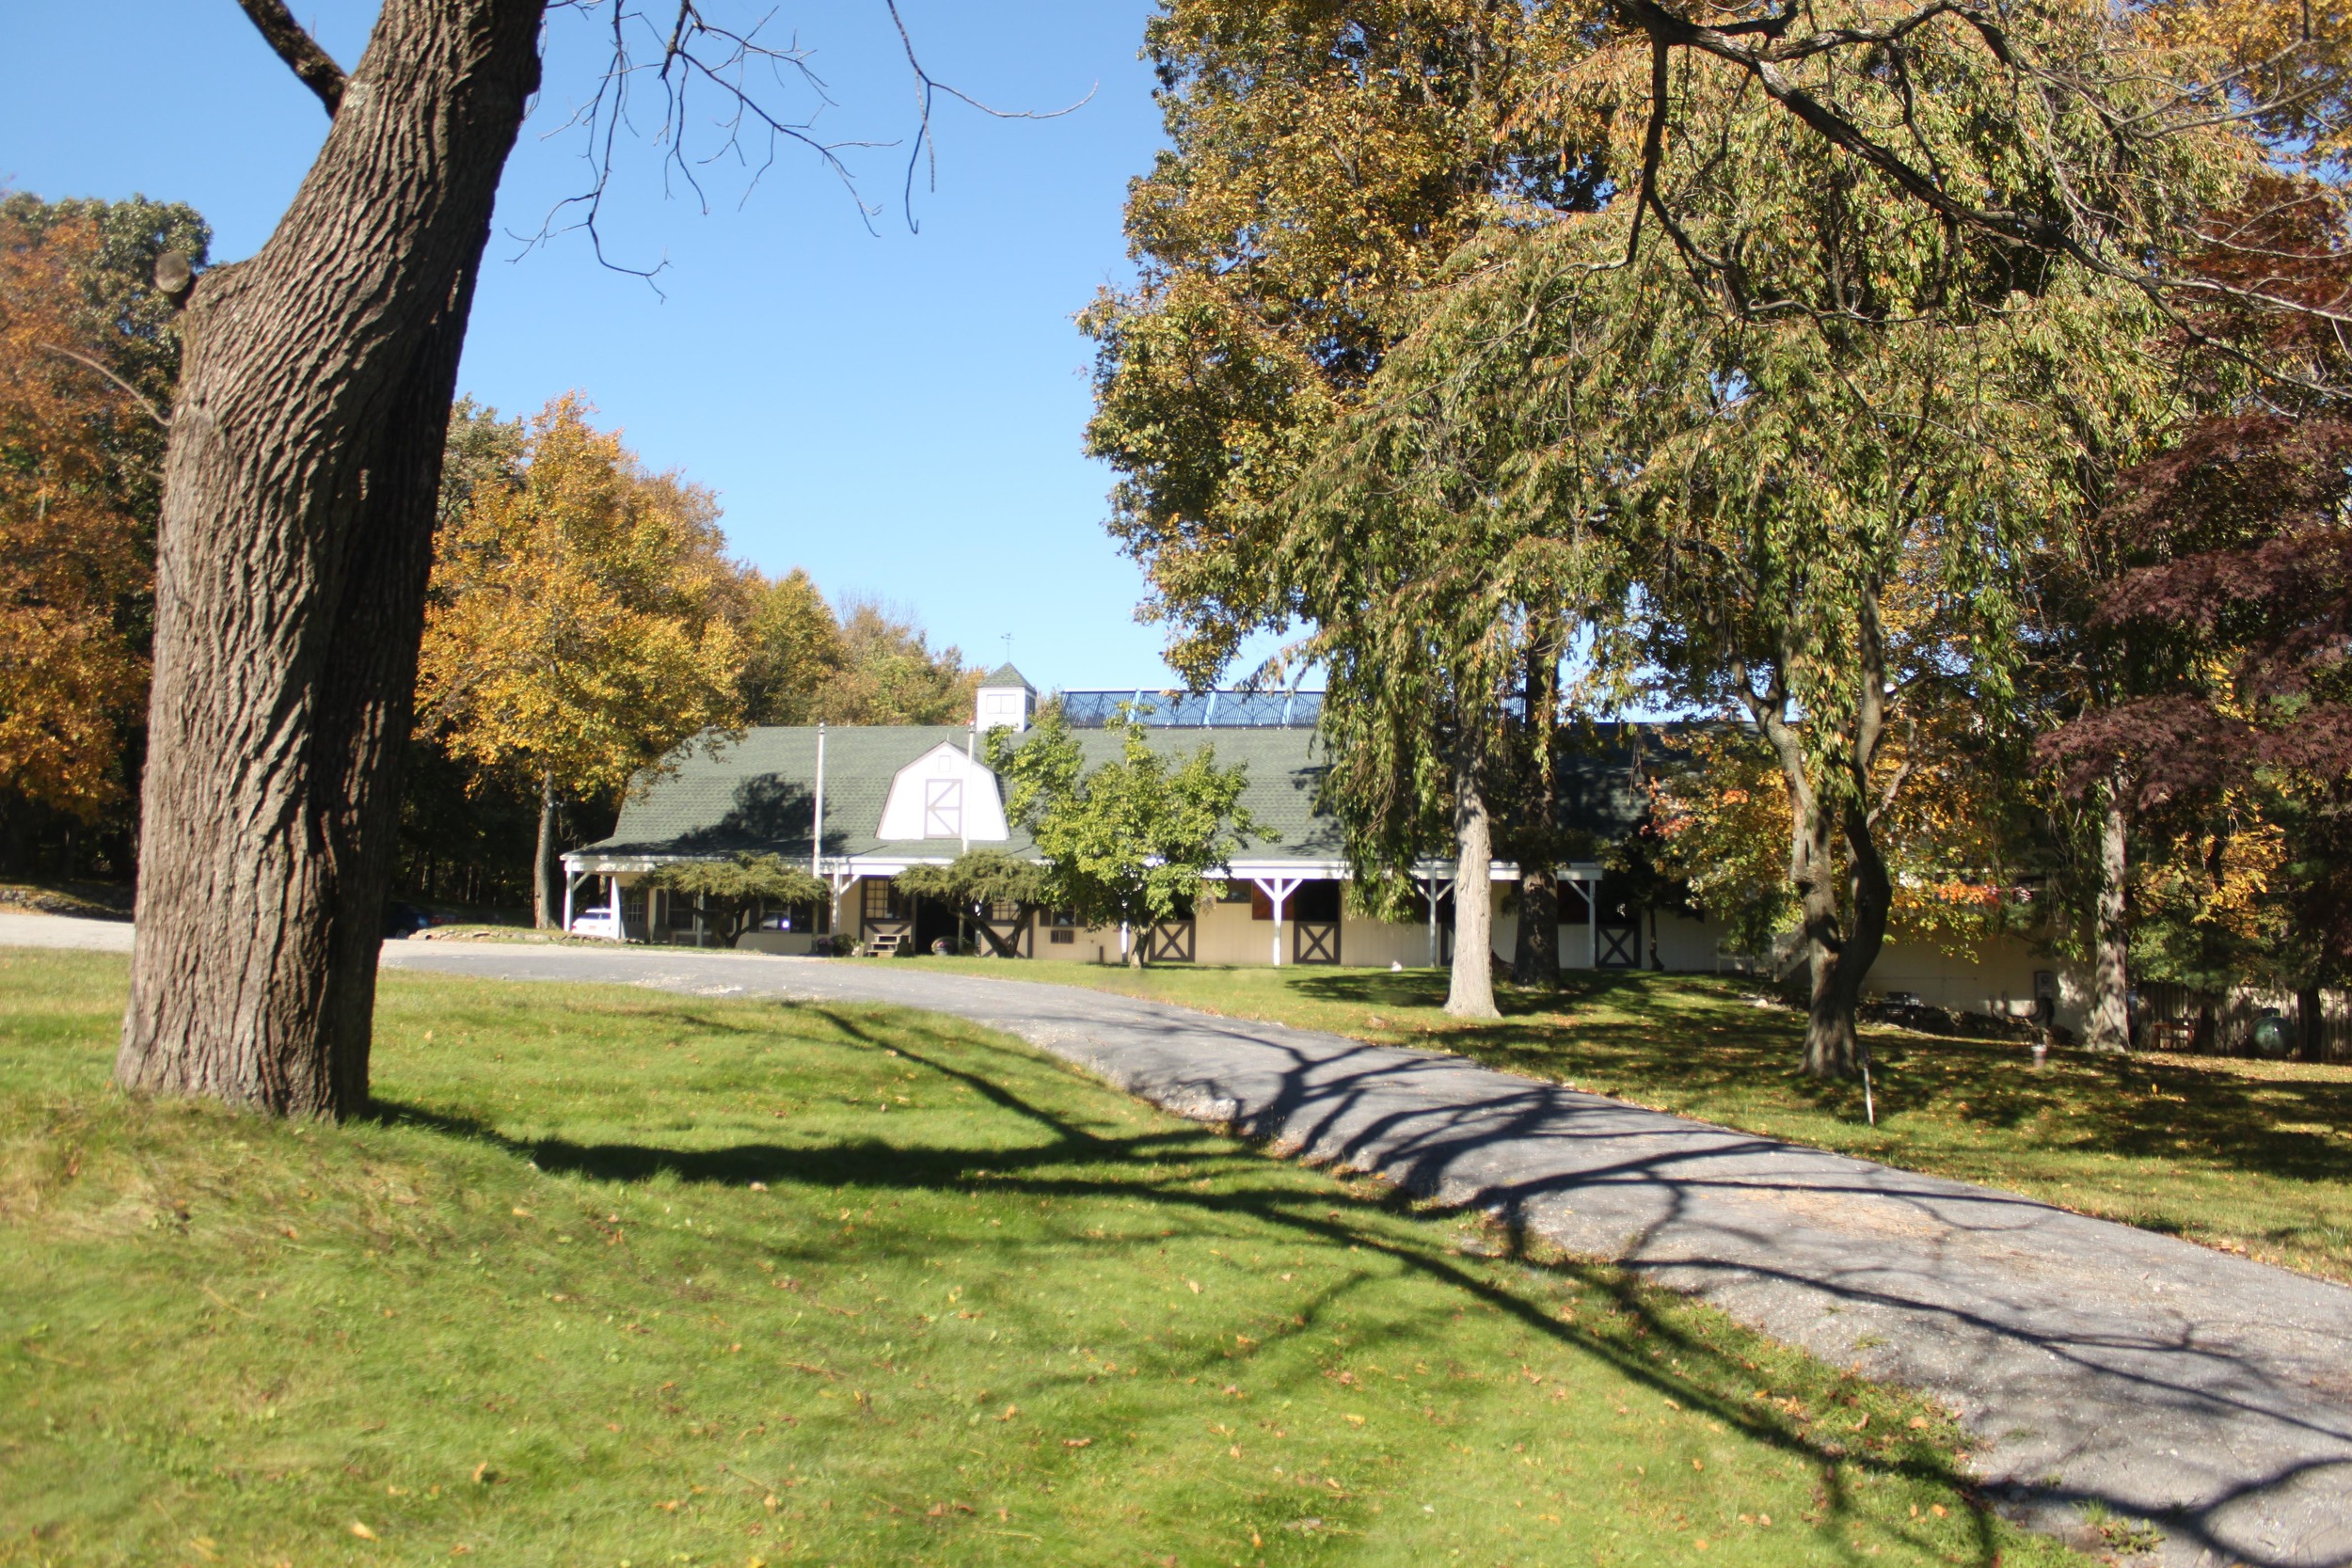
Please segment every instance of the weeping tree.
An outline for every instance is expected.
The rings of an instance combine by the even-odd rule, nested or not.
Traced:
[[[1537,899],[1522,899],[1520,920],[1551,926],[1550,979],[1557,984],[1556,904],[1542,897],[1559,847],[1551,776],[1563,701],[1561,671],[1571,629],[1608,665],[1622,560],[1589,488],[1563,468],[1529,483],[1522,390],[1534,367],[1474,311],[1441,313],[1392,352],[1360,408],[1327,434],[1318,460],[1288,495],[1281,561],[1297,610],[1313,628],[1295,651],[1326,671],[1324,804],[1343,822],[1359,887],[1402,893],[1413,862],[1435,854],[1454,863],[1455,944],[1445,1010],[1459,1017],[1494,1018],[1490,880],[1500,825],[1509,848],[1540,867]]]
[[[1798,899],[1801,947],[1810,970],[1805,1069],[1820,1077],[1849,1076],[1864,1060],[1853,1020],[1861,989],[1883,946],[1894,894],[1885,850],[1889,817],[1924,781],[1930,734],[1972,728],[1987,753],[2018,733],[2019,566],[2040,524],[2077,513],[2072,450],[2044,416],[2043,394],[2095,360],[2043,354],[2052,335],[2077,351],[2122,335],[2130,303],[2074,297],[2061,285],[2006,318],[1917,332],[1885,326],[1856,337],[1813,325],[1724,328],[1681,382],[1689,401],[1652,455],[1639,486],[1650,619],[1645,644],[1676,697],[1747,720],[1775,756],[1791,808],[1788,879]],[[2081,337],[2052,325],[2071,312]]]
[[[989,911],[995,907],[1012,906],[1023,919],[1046,900],[1048,878],[1044,867],[999,849],[969,849],[946,864],[912,867],[893,879],[903,891],[956,908],[961,922],[979,930],[994,957],[1019,958],[1017,923],[1011,935],[999,931]]]
[[[707,919],[716,917],[726,945],[757,922],[768,909],[820,906],[832,895],[826,882],[802,866],[771,853],[739,852],[725,859],[682,861],[664,866],[651,877],[651,884],[674,895],[693,898]]]
[[[582,10],[612,43],[605,72],[574,122],[591,151],[591,182],[549,220],[596,236],[620,122],[649,124],[671,165],[690,181],[708,177],[692,133],[709,128],[753,167],[794,141],[846,175],[784,93],[807,58],[797,47],[768,47],[755,16],[732,28],[707,5],[550,7],[547,0],[383,0],[363,55],[348,72],[305,32],[281,0],[238,0],[246,16],[331,119],[324,144],[277,229],[252,259],[200,273],[167,256],[157,283],[179,303],[185,349],[166,451],[135,946],[117,1080],[127,1087],[208,1095],[281,1114],[342,1116],[366,1106],[376,958],[396,838],[399,754],[407,736],[447,422],[476,278],[502,170],[541,75],[540,32],[552,8]],[[926,119],[934,87],[909,52]]]
[[[2050,416],[2053,405],[2088,402],[2143,442],[2173,414],[2166,358],[2145,351],[2165,319],[2138,290],[1941,225],[1924,222],[1899,182],[1854,166],[1724,71],[1699,70],[1668,86],[1691,145],[1626,147],[1676,198],[1509,231],[1466,252],[1416,335],[1389,356],[1343,444],[1331,445],[1327,503],[1294,530],[1311,547],[1300,601],[1330,613],[1317,580],[1354,591],[1318,646],[1370,700],[1445,715],[1438,694],[1497,692],[1518,640],[1511,607],[1591,603],[1595,584],[1629,583],[1624,605],[1659,696],[1750,723],[1771,749],[1791,804],[1788,865],[1810,980],[1805,1067],[1831,1078],[1860,1069],[1854,1003],[1883,942],[1893,893],[1883,824],[1915,773],[1915,736],[1932,709],[1955,707],[1991,734],[2015,724],[2017,566],[2037,528],[2084,512],[2087,471],[2075,428]],[[1998,74],[1947,55],[1932,114],[1941,128],[1998,89]],[[1692,251],[1745,258],[1734,283],[1689,260]],[[1349,615],[1376,637],[1335,636]]]
[[[1300,536],[1346,527],[1298,503],[1303,477],[1411,406],[1412,335],[1459,293],[1491,298],[1488,274],[1458,264],[1459,248],[1581,227],[1580,214],[1608,209],[1607,240],[1578,258],[1586,275],[1658,275],[1668,264],[1714,316],[1754,325],[1810,319],[1858,337],[1904,317],[1966,320],[2065,271],[2140,300],[2162,328],[2191,336],[2207,301],[2282,310],[2261,277],[2185,273],[2184,255],[2234,241],[2211,149],[2288,122],[2313,102],[2295,73],[2309,37],[2254,62],[2231,52],[2245,28],[2173,24],[2197,2],[2121,11],[2085,5],[2004,10],[1938,0],[1909,12],[1858,2],[1737,22],[1671,0],[1607,7],[1455,4],[1238,8],[1224,0],[1179,0],[1153,24],[1147,45],[1162,71],[1171,150],[1132,191],[1127,229],[1145,264],[1137,289],[1102,298],[1085,320],[1101,345],[1090,447],[1120,472],[1114,531],[1148,574],[1147,612],[1172,623],[1171,657],[1197,680],[1220,670],[1245,634],[1307,623],[1310,649],[1372,705],[1338,688],[1327,738],[1350,749],[1332,773],[1393,856],[1487,827],[1500,731],[1479,716],[1525,708],[1511,673],[1554,601],[1464,565],[1414,587],[1425,614],[1449,592],[1465,617],[1417,625],[1375,595],[1403,589],[1377,558],[1484,531],[1483,507],[1550,515],[1445,453],[1480,441],[1425,441],[1417,493],[1394,492],[1395,467],[1375,453],[1323,493],[1344,495],[1365,526],[1328,547]],[[1513,329],[1552,346],[1597,324],[1519,315]],[[1414,692],[1424,734],[1394,730],[1378,711],[1385,691]],[[1629,441],[1593,471],[1614,482],[1644,471],[1645,451]],[[1457,969],[1460,1006],[1480,1011],[1482,981]],[[1520,352],[1532,378],[1557,382],[1561,369]],[[1497,418],[1458,404],[1439,420]],[[1559,438],[1531,432],[1524,451]]]
[[[1963,494],[1937,434],[1950,412],[1937,409],[1926,380],[1866,387],[1851,363],[1821,375],[1822,347],[1799,331],[1788,341],[1725,344],[1743,384],[1737,398],[1694,400],[1683,445],[1655,459],[1644,515],[1652,526],[1650,648],[1677,697],[1747,719],[1772,749],[1792,808],[1787,876],[1798,898],[1801,946],[1810,972],[1804,1069],[1819,1077],[1848,1077],[1862,1066],[1855,1006],[1884,941],[1894,894],[1880,826],[1912,775],[1900,743],[1920,705],[1951,697],[1997,708],[2005,697],[2003,585],[1986,568],[2007,545],[2009,513]],[[1975,642],[1995,655],[1964,670],[1963,691],[1947,691],[1949,657]]]

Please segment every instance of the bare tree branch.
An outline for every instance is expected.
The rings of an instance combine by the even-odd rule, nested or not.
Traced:
[[[339,110],[347,79],[344,71],[294,18],[283,0],[236,0],[273,50],[293,71],[321,100],[331,119]]]
[[[98,359],[70,347],[45,342],[38,342],[34,345],[46,353],[72,360],[99,374],[135,400],[145,413],[161,428],[169,430],[171,422],[169,416],[161,410],[141,391]]]
[[[821,137],[816,124],[835,103],[797,38],[771,43],[764,36],[774,16],[772,9],[740,31],[711,20],[704,0],[550,0],[548,8],[601,18],[611,33],[606,67],[593,92],[554,133],[579,132],[592,174],[584,188],[554,204],[534,233],[517,235],[526,250],[569,230],[585,230],[600,265],[653,281],[668,263],[636,267],[614,260],[608,250],[602,224],[621,133],[643,134],[660,145],[664,185],[679,181],[707,212],[707,168],[729,161],[745,172],[744,200],[782,152],[795,146],[813,155],[850,197],[869,232],[881,209],[864,198],[844,152],[898,143]],[[918,119],[902,196],[909,228],[919,230],[912,206],[914,168],[934,150],[930,118],[937,96],[943,93],[996,119],[1042,120],[1072,113],[1092,98],[1094,89],[1066,108],[1041,112],[999,110],[931,76],[922,64],[895,0],[884,0],[915,82]],[[659,118],[633,119],[632,90],[648,75],[659,87]],[[704,113],[701,103],[715,91],[716,112]],[[805,110],[786,107],[796,94],[805,102]]]
[[[1073,113],[1089,102],[1099,89],[1099,80],[1083,97],[1060,109],[1046,111],[1002,111],[932,77],[921,63],[896,0],[884,2],[899,36],[917,86],[918,126],[902,189],[902,207],[912,230],[920,231],[912,211],[913,178],[918,163],[929,163],[931,187],[936,188],[936,147],[930,128],[935,95],[943,92],[991,117],[1012,119],[1053,119]]]
[[[553,0],[549,8],[593,16],[610,6],[608,63],[593,93],[552,135],[580,132],[591,176],[585,188],[555,203],[533,232],[517,235],[527,250],[570,230],[585,230],[600,265],[653,282],[668,261],[642,267],[616,261],[608,249],[602,223],[621,133],[640,131],[632,114],[631,91],[648,74],[660,87],[659,120],[644,130],[660,146],[665,186],[673,177],[683,182],[707,212],[710,202],[696,168],[730,159],[748,170],[746,199],[784,147],[795,144],[812,153],[850,195],[869,232],[877,211],[858,195],[852,172],[840,155],[848,150],[890,144],[819,138],[815,120],[834,103],[796,39],[771,46],[760,36],[773,17],[771,10],[742,33],[710,24],[696,0],[660,0],[668,18],[660,24],[628,0]],[[718,91],[723,109],[709,123],[718,139],[706,153],[693,153],[697,84]],[[804,93],[813,103],[804,114],[790,113],[763,89]]]

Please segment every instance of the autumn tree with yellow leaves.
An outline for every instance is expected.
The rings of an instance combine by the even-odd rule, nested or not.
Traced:
[[[537,922],[548,926],[562,904],[555,862],[558,810],[569,800],[624,789],[695,736],[717,737],[739,722],[740,642],[730,609],[740,579],[726,554],[713,498],[674,474],[649,474],[615,435],[592,428],[584,401],[570,393],[551,403],[531,421],[517,484],[482,486],[439,540],[420,666],[419,728],[476,768],[526,781],[539,792],[540,823],[533,879]]]
[[[746,722],[760,724],[916,725],[968,721],[981,674],[953,644],[936,650],[912,615],[872,596],[848,595],[836,606],[828,604],[805,570],[798,568],[776,579],[747,571],[740,590],[739,618],[744,644],[742,689]]]
[[[174,244],[200,257],[208,235],[188,207],[137,200],[45,202],[22,192],[0,201],[0,861],[24,862],[44,837],[70,847],[73,831],[131,838],[137,736],[147,684],[147,636],[162,444],[180,352],[167,305],[148,280],[156,250]]]
[[[121,621],[119,610],[144,588],[149,568],[137,521],[119,497],[114,439],[120,425],[147,417],[97,370],[76,357],[103,352],[73,320],[71,267],[95,250],[96,235],[88,224],[63,225],[43,236],[14,221],[0,220],[0,790],[87,820],[123,799],[122,721],[145,693],[145,659]]]

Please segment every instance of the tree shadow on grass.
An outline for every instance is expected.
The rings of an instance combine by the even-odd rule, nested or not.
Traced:
[[[1466,1257],[1448,1244],[1449,1227],[1428,1223],[1462,1212],[1419,1203],[1399,1187],[1382,1186],[1375,1195],[1297,1180],[1246,1143],[1188,1123],[1114,1132],[1082,1125],[1064,1113],[946,1056],[994,1048],[966,1038],[917,1046],[922,1030],[894,1027],[885,1037],[851,1013],[808,1007],[853,1040],[891,1049],[906,1065],[964,1086],[1032,1129],[1038,1141],[1025,1146],[916,1144],[874,1137],[808,1148],[764,1141],[697,1149],[644,1141],[582,1143],[559,1137],[515,1139],[488,1121],[408,1103],[378,1102],[381,1120],[488,1147],[545,1171],[620,1183],[658,1179],[723,1186],[775,1185],[1073,1199],[1119,1196],[1144,1202],[1159,1227],[1244,1222],[1341,1252],[1359,1247],[1509,1317],[1527,1333],[1610,1366],[1629,1379],[1748,1438],[1802,1460],[1819,1478],[1823,1544],[1857,1561],[1864,1548],[1828,1527],[1861,1516],[1852,1485],[1865,1476],[1901,1478],[1947,1488],[1968,1500],[1974,1562],[1997,1562],[1997,1532],[1988,1506],[1931,1435],[1901,1431],[1870,1440],[1820,1433],[1812,1421],[1756,1398],[1764,1373],[1737,1351],[1753,1337],[1734,1330],[1718,1345],[1704,1333],[1715,1316],[1614,1268],[1546,1252],[1512,1224],[1486,1224],[1480,1256]],[[1614,1309],[1582,1324],[1561,1321],[1539,1297],[1487,1277],[1492,1259],[1534,1270],[1534,1281],[1573,1285],[1601,1297]],[[1824,1367],[1805,1394],[1827,1411],[1848,1410],[1867,1386]],[[1309,1335],[1344,1300],[1337,1289],[1303,1314],[1288,1334]],[[1902,1522],[1873,1516],[1872,1527],[1902,1536]],[[1914,1543],[1925,1556],[1945,1549],[1924,1538]]]
[[[1872,1028],[1881,1156],[1899,1161],[1904,1116],[1932,1107],[2004,1135],[2026,1152],[2111,1151],[2134,1159],[2185,1161],[2284,1180],[2352,1187],[2352,1143],[2324,1132],[2281,1130],[2280,1122],[2325,1129],[2352,1126],[2352,1081],[2313,1074],[2255,1078],[2218,1065],[2060,1051],[2039,1071],[2017,1043],[1924,1036],[1890,1028]],[[1740,1008],[1740,996],[1753,985],[1706,976],[1581,972],[1569,974],[1557,993],[1497,988],[1502,1022],[1453,1026],[1428,1043],[1500,1069],[1633,1094],[1666,1095],[1707,1115],[1768,1095],[1849,1122],[1864,1119],[1859,1086],[1817,1083],[1796,1070],[1803,1022],[1775,1010]],[[1410,971],[1321,974],[1293,981],[1300,996],[1362,1009],[1436,1007],[1444,996],[1441,974]],[[1559,1021],[1596,1006],[1612,1011],[1606,1020]]]

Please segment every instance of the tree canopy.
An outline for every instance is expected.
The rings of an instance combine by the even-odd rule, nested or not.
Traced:
[[[1581,690],[1621,698],[1635,680],[1662,700],[1756,725],[1792,801],[1788,869],[1816,976],[1807,1061],[1826,1074],[1854,1069],[1853,1004],[1896,900],[1882,831],[1907,817],[1906,843],[1949,853],[1904,798],[1970,750],[2016,749],[2024,562],[2196,405],[2184,386],[2185,307],[2072,239],[2083,200],[2112,200],[2120,234],[2177,246],[2188,214],[2240,198],[2264,165],[2236,126],[2168,123],[2133,169],[2069,185],[2113,108],[2139,90],[2151,114],[2170,114],[2165,46],[2065,11],[2012,19],[2021,48],[2079,59],[2095,34],[2108,50],[2096,89],[2018,103],[2010,62],[1968,25],[1927,18],[1876,45],[1915,91],[1845,79],[1841,39],[1775,62],[1752,59],[1742,32],[1658,44],[1646,10],[1631,30],[1555,34],[1510,116],[1611,175],[1578,194],[1516,191],[1470,151],[1448,166],[1475,195],[1409,289],[1360,295],[1377,348],[1276,377],[1313,394],[1311,420],[1226,393],[1234,368],[1279,366],[1279,331],[1208,337],[1195,364],[1164,352],[1174,325],[1213,319],[1296,322],[1313,308],[1303,272],[1261,264],[1258,249],[1295,239],[1282,220],[1237,229],[1233,246],[1179,245],[1140,183],[1129,225],[1148,261],[1143,291],[1102,307],[1097,445],[1123,471],[1119,532],[1150,571],[1157,608],[1180,621],[1179,651],[1213,666],[1240,629],[1305,621],[1298,655],[1325,663],[1331,790],[1359,860],[1395,869],[1438,838],[1451,810],[1465,877],[1483,856],[1489,759],[1562,689],[1527,672],[1575,654]],[[1224,77],[1187,57],[1169,121],[1178,145],[1154,178],[1178,200],[1239,177],[1263,214],[1323,198],[1267,185],[1283,163],[1231,160],[1207,131],[1231,127],[1263,152],[1287,126],[1355,104],[1350,79],[1299,69]],[[1185,33],[1215,44],[1216,66],[1258,59],[1248,33]],[[1242,411],[1282,437],[1243,468]],[[1239,114],[1217,94],[1228,79],[1265,104]],[[1164,439],[1211,467],[1197,475],[1148,445]],[[1859,142],[1805,112],[1835,101]],[[1935,166],[1928,189],[1906,160],[1924,148]]]
[[[420,670],[419,725],[462,760],[523,780],[539,790],[546,822],[559,799],[621,788],[693,737],[722,735],[738,721],[739,640],[724,605],[735,579],[710,497],[674,475],[647,474],[615,436],[591,428],[581,401],[566,394],[532,420],[516,484],[484,484],[440,538]],[[543,920],[552,906],[549,832],[543,826],[539,902]]]
[[[993,905],[1035,906],[1047,901],[1050,892],[1048,872],[1041,865],[998,848],[967,849],[947,864],[913,866],[894,878],[897,884],[909,893],[972,911]]]
[[[22,192],[0,200],[0,798],[48,812],[86,825],[127,821],[140,711],[146,696],[154,532],[160,493],[163,423],[173,403],[180,347],[168,303],[151,281],[155,256],[173,247],[201,259],[210,234],[191,208],[144,200],[44,202]]]
[[[969,720],[981,673],[953,646],[934,650],[912,613],[871,597],[850,596],[836,609],[827,603],[807,573],[797,568],[779,579],[748,575],[739,619],[744,653],[742,686],[746,721],[764,724],[914,725],[955,723]]]
[[[1120,926],[1125,962],[1140,966],[1150,926],[1188,914],[1201,896],[1207,873],[1224,868],[1233,851],[1254,839],[1270,839],[1239,802],[1246,784],[1246,767],[1218,768],[1212,745],[1202,744],[1173,759],[1152,743],[1152,731],[1130,712],[1106,732],[1117,737],[1117,753],[1089,769],[1079,740],[1057,709],[1049,706],[1027,736],[1017,737],[1001,728],[989,735],[989,764],[1011,784],[1007,816],[1029,831],[1047,865],[1040,900],[1072,910],[1083,923]]]

